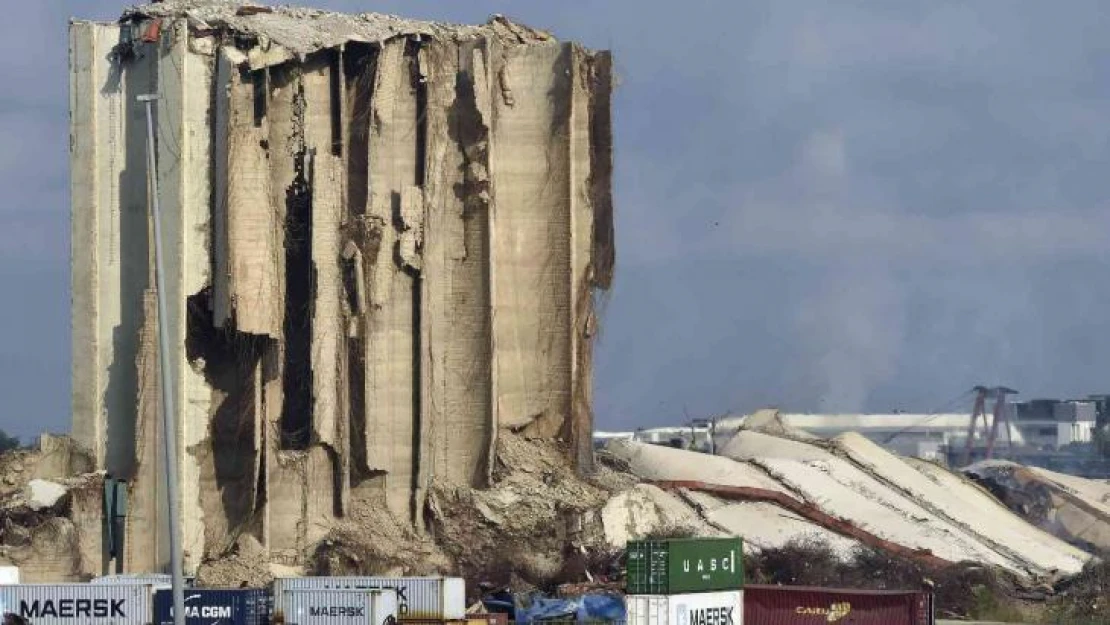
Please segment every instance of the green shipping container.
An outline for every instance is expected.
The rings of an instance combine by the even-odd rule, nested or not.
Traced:
[[[703,592],[741,589],[743,584],[742,540],[737,537],[724,538],[680,539],[628,541],[627,549],[626,593],[631,594],[670,594]]]

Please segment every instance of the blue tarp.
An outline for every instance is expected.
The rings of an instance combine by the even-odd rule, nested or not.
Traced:
[[[543,621],[626,621],[625,603],[622,596],[605,594],[588,594],[577,597],[563,599],[546,597],[538,593],[525,597],[513,597],[510,615],[516,623],[529,623]],[[487,609],[503,609],[510,607],[506,594],[499,594],[484,599]]]

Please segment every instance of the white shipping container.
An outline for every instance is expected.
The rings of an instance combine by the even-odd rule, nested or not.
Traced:
[[[743,621],[743,591],[726,591],[672,595],[626,595],[627,625],[741,625]]]
[[[148,585],[73,584],[41,585],[20,585],[0,586],[0,611],[7,622],[11,615],[34,625],[148,625],[152,620],[152,587]]]
[[[397,592],[391,589],[359,590],[302,590],[286,590],[275,596],[274,622],[282,622],[286,625],[389,625],[396,622],[398,605]]]
[[[273,589],[276,597],[286,590],[303,589],[369,589],[388,588],[396,590],[398,603],[397,620],[464,620],[466,615],[465,581],[460,578],[433,577],[288,577],[275,579]]]
[[[16,566],[0,566],[0,585],[6,585],[19,584],[20,580],[20,569]]]
[[[98,577],[93,578],[89,583],[100,585],[104,584],[121,585],[152,585],[159,589],[168,588],[172,588],[172,576],[168,574],[148,573],[138,573],[136,574],[116,574]],[[185,582],[187,587],[192,585],[192,578],[185,578]]]

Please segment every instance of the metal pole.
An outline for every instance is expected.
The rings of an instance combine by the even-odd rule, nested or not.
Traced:
[[[138,100],[145,103],[148,135],[148,174],[150,183],[154,236],[156,275],[156,288],[163,420],[166,487],[168,506],[173,605],[173,616],[175,625],[185,625],[183,577],[178,489],[175,415],[169,344],[166,328],[167,312],[164,264],[162,250],[162,237],[153,113],[153,104],[158,98],[157,94],[139,95]]]

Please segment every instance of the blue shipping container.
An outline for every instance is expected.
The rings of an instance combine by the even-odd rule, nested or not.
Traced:
[[[186,625],[267,625],[269,621],[269,604],[268,593],[262,589],[185,589],[185,599]],[[159,589],[154,594],[154,623],[161,625],[173,625],[172,591]]]

